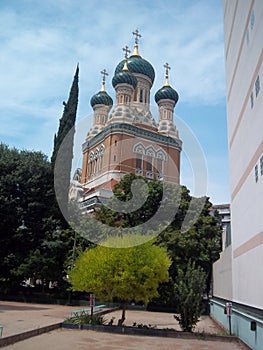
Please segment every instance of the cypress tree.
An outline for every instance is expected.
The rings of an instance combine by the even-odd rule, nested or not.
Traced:
[[[63,114],[60,120],[58,131],[54,138],[54,144],[53,153],[51,159],[51,163],[54,170],[54,184],[57,198],[61,211],[67,219],[68,205],[68,197],[70,182],[71,171],[73,155],[73,148],[75,129],[75,125],[78,101],[78,94],[79,90],[78,86],[79,72],[79,66],[77,66],[73,82],[70,91],[69,97],[67,102],[63,102],[64,108]]]
[[[79,66],[77,66],[75,74],[67,103],[63,101],[64,110],[59,122],[59,128],[57,134],[54,135],[54,144],[53,151],[51,159],[51,162],[54,167],[58,151],[65,137],[68,133],[75,125],[77,109],[79,88],[78,89],[79,71]],[[73,139],[72,144],[71,161],[73,156]]]

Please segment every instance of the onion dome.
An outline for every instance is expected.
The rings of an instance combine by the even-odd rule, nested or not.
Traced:
[[[122,70],[117,74],[115,74],[112,80],[112,84],[115,89],[115,87],[116,85],[121,84],[127,84],[133,86],[134,90],[136,88],[137,84],[137,80],[135,76],[130,72],[127,70]]]
[[[179,96],[177,92],[170,86],[169,81],[168,71],[170,68],[170,67],[167,62],[164,66],[164,67],[166,70],[166,78],[164,86],[156,92],[155,97],[156,104],[157,102],[163,99],[167,99],[172,100],[176,103],[175,104],[178,102]]]
[[[141,38],[141,33],[140,35],[137,29],[133,34],[134,36],[135,34],[135,41],[134,50],[132,54],[128,59],[126,56],[126,59],[121,61],[117,66],[115,70],[115,75],[116,75],[122,71],[125,66],[125,62],[127,65],[128,70],[132,73],[136,73],[144,75],[150,78],[152,85],[155,77],[155,73],[152,65],[147,61],[140,56],[138,49],[138,39]],[[123,49],[125,50],[127,54],[127,50]]]
[[[155,101],[158,103],[159,100],[164,99],[169,99],[174,101],[175,103],[176,104],[179,98],[179,96],[177,92],[170,86],[168,86],[164,85],[163,87],[156,92],[155,97]]]
[[[111,106],[113,105],[113,101],[111,97],[108,95],[106,91],[100,91],[92,97],[90,101],[90,103],[92,107],[98,104],[107,105],[107,106]]]
[[[115,74],[112,80],[112,84],[115,89],[115,87],[116,85],[121,84],[127,84],[133,86],[134,90],[136,88],[137,84],[137,79],[129,70],[127,65],[128,53],[130,53],[130,51],[127,45],[123,48],[123,51],[125,51],[125,55],[124,64],[122,69],[119,73]]]
[[[101,90],[91,98],[90,103],[93,108],[96,105],[102,105],[111,106],[113,105],[113,101],[112,99],[107,93],[105,89],[105,78],[108,74],[105,69],[100,73],[103,75],[102,86]]]
[[[128,68],[130,72],[135,73],[137,73],[148,76],[151,80],[152,84],[153,84],[155,77],[155,73],[153,68],[151,64],[140,56],[134,55],[133,55],[128,58],[127,63]],[[124,66],[125,60],[122,60],[117,66],[115,70],[115,75],[116,75],[121,72]]]

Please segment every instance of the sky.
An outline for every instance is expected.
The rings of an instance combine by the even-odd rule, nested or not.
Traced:
[[[163,65],[168,62],[171,67],[169,80],[180,96],[175,111],[180,138],[187,131],[195,141],[193,148],[198,148],[201,152],[207,173],[207,186],[200,195],[208,195],[213,204],[229,203],[228,156],[225,93],[225,76],[223,22],[223,13],[221,0],[132,0],[128,1],[118,0],[85,1],[77,0],[0,0],[0,93],[1,97],[0,110],[0,141],[11,147],[44,152],[49,158],[52,154],[54,134],[58,131],[59,120],[63,111],[63,101],[67,100],[77,64],[79,64],[79,98],[77,121],[86,134],[92,124],[92,109],[90,105],[90,98],[101,89],[101,70],[105,68],[109,74],[106,81],[106,91],[115,101],[115,92],[111,84],[112,77],[116,66],[123,58],[122,48],[127,44],[132,50],[134,43],[132,32],[138,29],[142,36],[139,42],[140,55],[154,66],[156,77],[151,92],[151,101],[154,117],[159,119],[154,98],[155,92],[163,86],[165,73]],[[181,183],[187,186],[193,195],[197,194],[194,174],[200,166],[195,161],[183,136],[183,148],[181,162]]]

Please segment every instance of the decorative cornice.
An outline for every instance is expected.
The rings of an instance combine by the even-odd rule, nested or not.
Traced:
[[[141,136],[151,140],[161,142],[172,146],[176,148],[181,151],[182,147],[182,141],[179,139],[175,139],[171,137],[163,135],[141,128],[137,127],[133,125],[122,123],[115,123],[109,125],[91,139],[85,142],[82,146],[82,150],[84,153],[86,149],[91,147],[95,145],[102,140],[104,140],[108,133],[112,133],[121,132],[121,133],[125,132],[129,134]]]

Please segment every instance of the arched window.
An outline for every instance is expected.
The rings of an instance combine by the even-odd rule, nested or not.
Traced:
[[[143,155],[138,153],[136,155],[136,171],[139,170],[137,171],[142,171],[143,169]]]
[[[157,167],[157,175],[159,178],[162,177],[163,173],[163,159],[157,158],[157,165],[156,163]]]
[[[99,162],[99,166],[98,171],[101,172],[102,168],[103,160],[103,156],[102,154],[98,160]]]
[[[143,144],[142,143],[138,143],[133,147],[133,151],[136,155],[135,173],[138,175],[143,175],[144,159],[145,152],[145,148]]]
[[[158,149],[156,152],[156,157],[162,159],[162,160],[166,160],[167,158],[166,152],[162,149]]]
[[[100,155],[104,154],[105,150],[105,146],[102,144],[100,147],[100,151],[99,149]]]
[[[137,101],[138,91],[137,87],[134,91],[134,101]]]
[[[146,158],[146,177],[151,178],[153,178],[153,157],[151,155],[147,155]]]
[[[95,159],[94,162],[94,166],[93,173],[96,174],[97,170],[97,159]]]
[[[158,149],[156,152],[156,158],[157,156],[156,162],[157,174],[157,178],[162,178],[164,173],[164,162],[167,158],[167,156],[166,152],[162,149]]]
[[[143,102],[143,89],[140,89],[140,95],[139,102]]]
[[[156,152],[153,146],[151,145],[147,147],[146,150],[146,154],[154,158],[156,157]]]
[[[88,162],[88,174],[87,174],[89,178],[91,176],[92,172],[92,162],[90,159]]]
[[[134,153],[138,153],[145,154],[146,152],[145,153],[145,148],[143,144],[142,143],[138,143],[134,146],[133,151]]]
[[[91,161],[93,161],[94,157],[94,152],[91,152],[89,155],[90,162]]]
[[[100,152],[98,148],[96,148],[95,153],[95,158],[96,160],[99,156]]]

